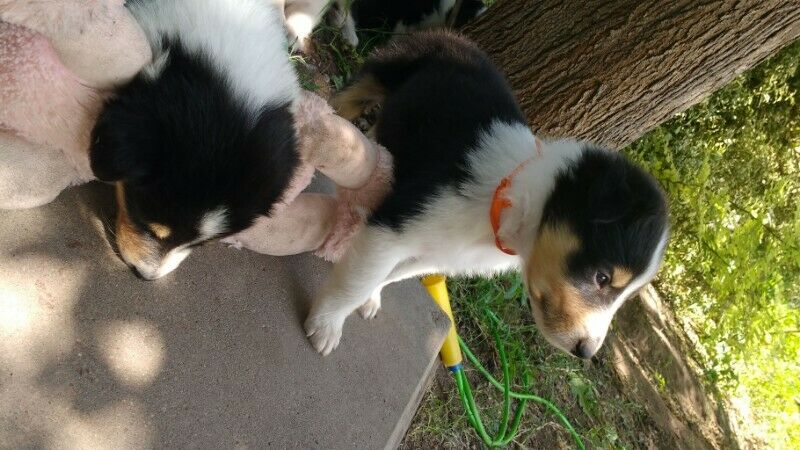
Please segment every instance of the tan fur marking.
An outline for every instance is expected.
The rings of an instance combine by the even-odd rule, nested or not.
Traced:
[[[147,241],[131,222],[129,218],[125,201],[124,186],[122,182],[116,182],[117,213],[116,232],[116,242],[120,252],[129,263],[133,263],[141,261],[149,256],[152,252],[148,245]]]
[[[339,116],[351,121],[359,117],[368,108],[382,101],[386,94],[385,89],[372,75],[366,75],[357,81],[352,85],[332,98],[330,103]]]
[[[629,283],[633,277],[631,271],[623,267],[615,266],[613,269],[611,277],[611,286],[618,289],[625,287]]]
[[[567,283],[565,283],[557,287],[556,293],[552,299],[555,312],[554,316],[558,317],[559,321],[549,324],[550,329],[557,332],[562,331],[567,331],[573,328],[576,324],[581,322],[584,317],[591,312],[591,308],[589,308],[577,289]]]
[[[171,234],[171,229],[167,226],[162,224],[156,223],[150,223],[148,226],[155,236],[162,240],[168,238]]]
[[[558,227],[548,226],[540,232],[529,258],[527,278],[533,294],[538,297],[535,301],[541,302],[546,301],[547,305],[543,314],[546,328],[553,332],[568,331],[589,311],[578,290],[570,284],[565,275],[567,257],[580,247],[580,240],[566,227]]]

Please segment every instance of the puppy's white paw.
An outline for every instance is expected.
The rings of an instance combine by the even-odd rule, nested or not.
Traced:
[[[381,299],[380,294],[375,295],[373,294],[370,299],[358,308],[358,311],[361,317],[368,320],[373,319],[377,314],[381,307]]]
[[[325,356],[331,353],[339,344],[342,333],[344,318],[336,314],[320,314],[316,315],[312,313],[306,320],[304,326],[306,334],[315,350]]]

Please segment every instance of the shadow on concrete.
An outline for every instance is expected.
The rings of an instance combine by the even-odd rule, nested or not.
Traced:
[[[397,445],[418,402],[449,323],[414,280],[387,288],[383,311],[371,323],[355,317],[348,320],[341,347],[328,358],[319,357],[307,343],[301,325],[311,297],[329,269],[323,261],[307,255],[273,258],[212,243],[195,251],[174,273],[154,282],[139,280],[119,259],[105,237],[114,212],[111,187],[93,183],[67,191],[53,204],[27,211],[0,211],[0,406],[0,447],[146,448],[150,447],[301,448],[374,448]]]

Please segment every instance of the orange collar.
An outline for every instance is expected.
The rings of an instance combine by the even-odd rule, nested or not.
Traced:
[[[499,231],[502,212],[513,205],[510,199],[505,195],[507,190],[511,186],[514,177],[520,173],[533,159],[541,157],[542,153],[541,142],[537,137],[535,141],[536,149],[536,155],[529,158],[523,161],[519,164],[507,175],[501,179],[493,195],[490,210],[490,221],[495,239],[495,244],[498,249],[509,255],[517,255],[515,251],[505,246],[499,236]]]

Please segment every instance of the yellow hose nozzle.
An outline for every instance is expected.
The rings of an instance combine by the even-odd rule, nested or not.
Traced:
[[[440,356],[443,364],[450,370],[456,370],[461,367],[462,356],[457,337],[457,333],[455,327],[455,323],[448,294],[445,276],[436,274],[437,275],[429,275],[422,278],[422,283],[439,306],[447,315],[451,321],[451,326],[440,351]]]

